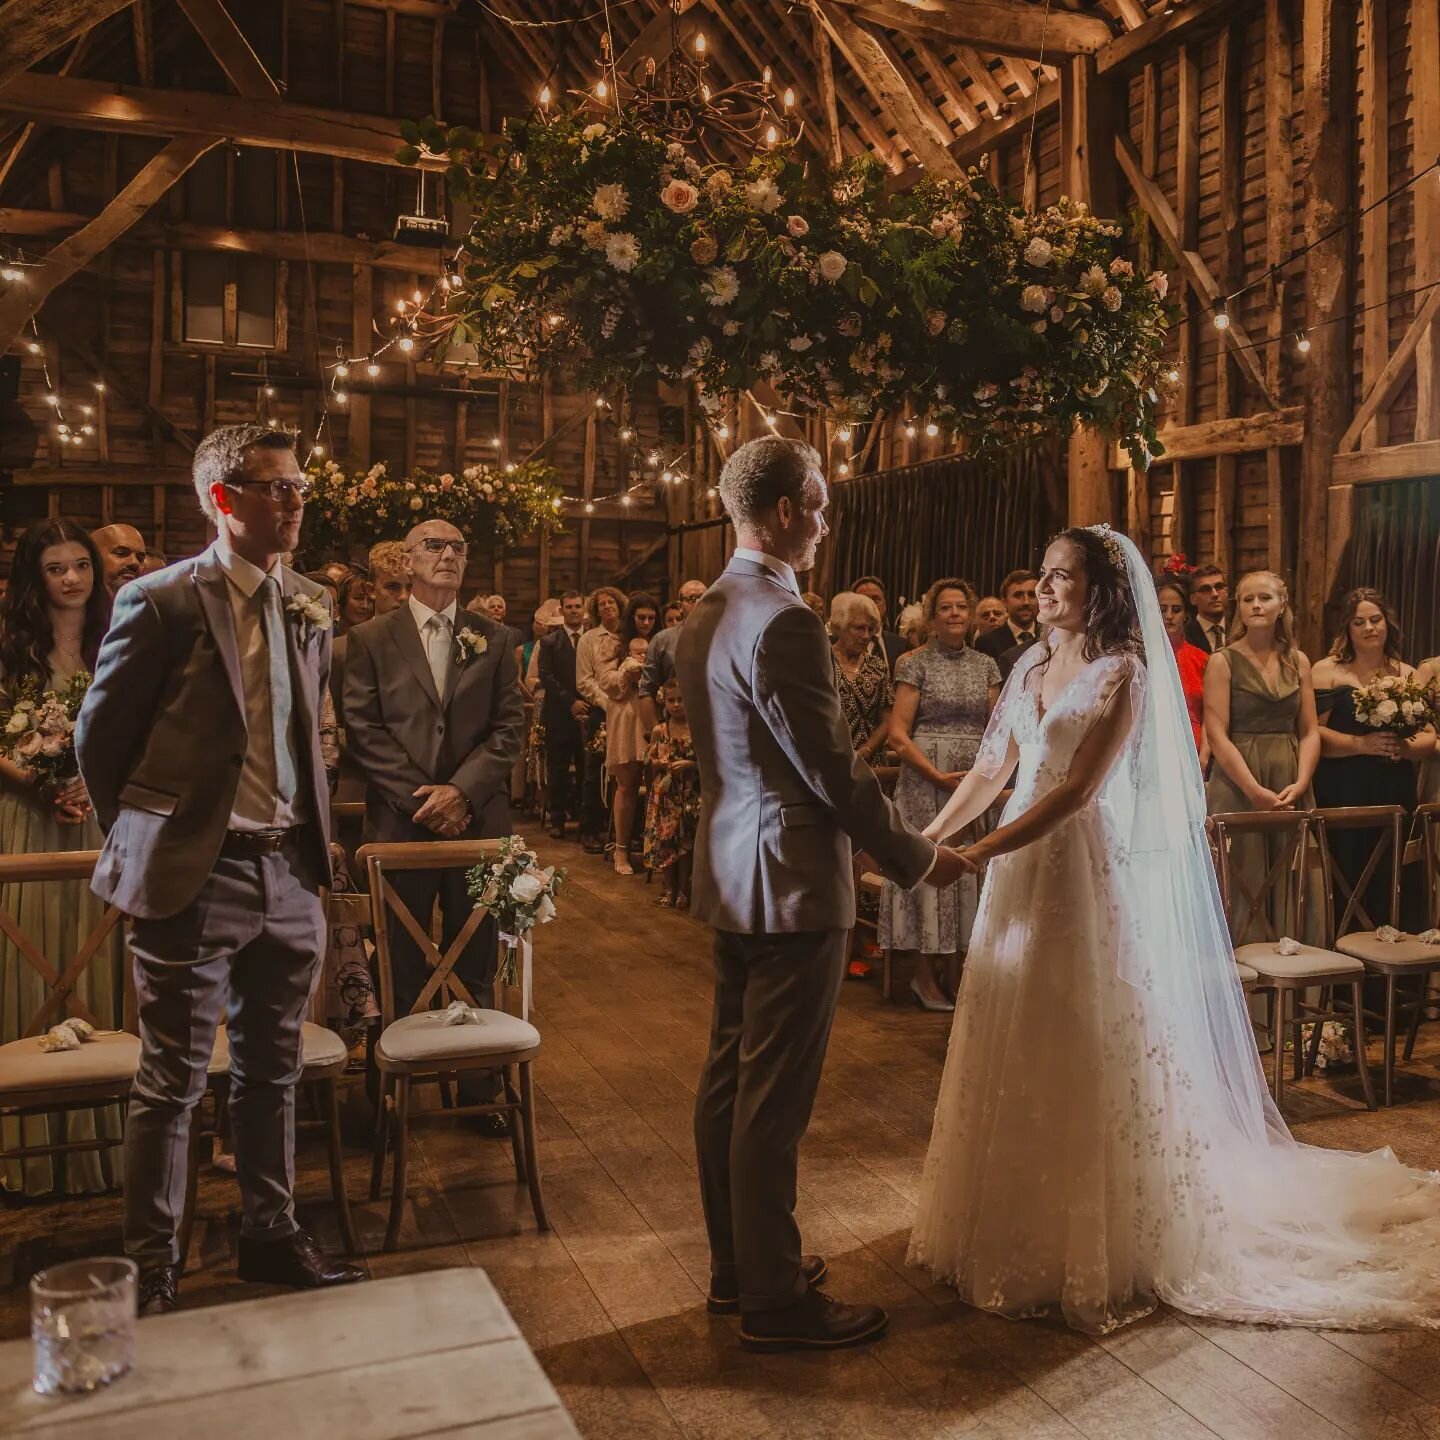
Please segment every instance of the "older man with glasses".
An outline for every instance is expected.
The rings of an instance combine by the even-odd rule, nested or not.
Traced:
[[[343,711],[348,747],[366,778],[366,841],[408,842],[499,837],[509,833],[508,779],[524,742],[524,714],[514,651],[505,629],[486,616],[456,609],[469,549],[459,530],[445,521],[426,521],[413,528],[405,542],[412,584],[408,601],[396,610],[356,626],[349,633]],[[405,906],[424,925],[439,899],[443,922],[442,952],[453,943],[474,910],[461,870],[397,872],[390,880]],[[429,970],[409,931],[391,918],[390,943],[398,1014],[407,1013],[420,995]],[[464,950],[455,972],[473,996],[485,993],[493,979],[496,960],[494,924],[487,920]],[[487,1104],[496,1094],[494,1076],[461,1086],[462,1103]],[[483,1134],[509,1134],[503,1114],[475,1117]]]

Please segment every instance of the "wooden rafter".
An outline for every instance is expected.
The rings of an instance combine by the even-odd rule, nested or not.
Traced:
[[[857,134],[868,140],[883,161],[897,167],[901,164],[898,148],[875,119],[862,97],[858,97],[845,82],[842,72],[836,70],[833,61],[833,47],[830,47],[831,71],[838,108],[849,116]],[[798,15],[786,7],[780,7],[775,13],[778,30],[772,30],[768,23],[767,12],[759,8],[752,10],[756,23],[779,44],[784,46],[787,36],[796,53],[807,53],[807,36],[800,23]],[[823,33],[823,21],[811,10],[813,38],[814,25],[819,25]],[[858,154],[865,150],[864,141],[852,141],[852,146]],[[853,138],[843,129],[844,119],[842,115],[842,141]]]
[[[1205,33],[1225,20],[1233,10],[1242,8],[1241,0],[1192,0],[1181,8],[1168,7],[1164,13],[1149,19],[1139,27],[1112,41],[1097,54],[1097,69],[1101,75],[1129,73],[1154,60],[1156,50],[1163,45],[1172,46],[1201,39]]]
[[[192,165],[219,142],[216,138],[188,136],[172,140],[156,154],[89,224],[50,250],[42,265],[29,270],[25,286],[13,288],[0,303],[0,353],[9,347],[52,291],[101,252],[122,233],[129,229]]]
[[[110,16],[127,7],[131,0],[10,0],[0,11],[0,86],[29,69],[38,61],[79,37]]]
[[[987,62],[973,47],[959,46],[956,50],[956,59],[963,67],[973,86],[986,103],[992,116],[998,118],[1010,108],[1010,99],[991,71]]]
[[[219,0],[177,0],[181,8],[241,96],[257,99],[279,96],[280,89],[257,56],[244,35]]]
[[[1440,313],[1440,285],[1429,291],[1420,309],[1412,319],[1403,338],[1375,380],[1338,443],[1337,450],[1343,452],[1356,450],[1367,426],[1389,407],[1415,368],[1417,352],[1425,336],[1430,333]]]
[[[0,163],[0,188],[12,171],[28,144],[44,128],[34,121],[26,121],[4,159]],[[58,73],[64,77],[72,74],[84,57],[93,31],[87,31],[76,40]]]
[[[658,62],[668,53],[671,39],[671,8],[668,4],[653,15],[617,59],[617,69],[623,74],[629,74],[647,58],[653,58]],[[700,0],[679,0],[674,9],[683,17],[698,4]]]
[[[839,119],[832,50],[828,33],[820,16],[812,11],[813,41],[816,59],[816,70],[827,139],[826,152],[831,165],[840,165],[845,155]]]
[[[942,95],[955,111],[966,131],[972,131],[982,123],[982,117],[975,105],[944,61],[920,38],[912,38],[911,43],[913,53],[942,91]]]
[[[1100,16],[1052,9],[1042,35],[1037,9],[1023,0],[837,0],[868,21],[907,34],[918,34],[954,44],[961,43],[1034,58],[1097,52],[1113,39],[1110,27]]]

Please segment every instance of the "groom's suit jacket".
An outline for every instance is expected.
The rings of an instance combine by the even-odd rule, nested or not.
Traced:
[[[116,595],[112,620],[77,724],[76,745],[81,771],[106,841],[91,884],[96,893],[126,914],[148,920],[173,916],[194,900],[215,864],[227,831],[246,754],[247,732],[242,674],[227,580],[212,546],[198,557],[133,581]],[[302,795],[300,808],[315,821],[303,827],[305,852],[320,886],[329,885],[329,792],[318,740],[318,718],[330,668],[331,628],[295,620],[285,616]],[[324,589],[289,569],[281,569],[282,596],[327,600]]]
[[[887,877],[908,889],[924,878],[935,856],[935,846],[905,825],[868,767],[854,753],[835,689],[832,659],[824,624],[777,573],[757,562],[737,556],[697,605],[681,631],[675,662],[700,768],[702,805],[694,856],[691,913],[719,930],[755,935],[850,928],[856,919],[851,840],[863,847]]]
[[[439,693],[409,604],[361,624],[348,631],[343,712],[347,748],[367,780],[366,835],[380,841],[413,838],[412,817],[423,801],[413,793],[422,785],[451,783],[464,793],[472,809],[471,835],[494,838],[509,833],[509,776],[523,749],[525,705],[517,683],[517,667],[510,633],[488,618],[458,610],[455,620],[456,635],[467,628],[486,642],[479,655],[452,643],[443,693]]]

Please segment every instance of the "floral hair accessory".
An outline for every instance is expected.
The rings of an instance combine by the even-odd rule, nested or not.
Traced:
[[[1101,523],[1087,528],[1100,539],[1111,562],[1118,568],[1124,569],[1125,560],[1123,548],[1117,535],[1108,523]]]

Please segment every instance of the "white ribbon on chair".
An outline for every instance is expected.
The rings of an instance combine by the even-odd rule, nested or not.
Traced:
[[[501,931],[498,938],[504,947],[519,952],[516,956],[516,967],[519,972],[521,996],[521,1019],[528,1021],[533,1001],[533,948],[528,934],[514,935]]]

